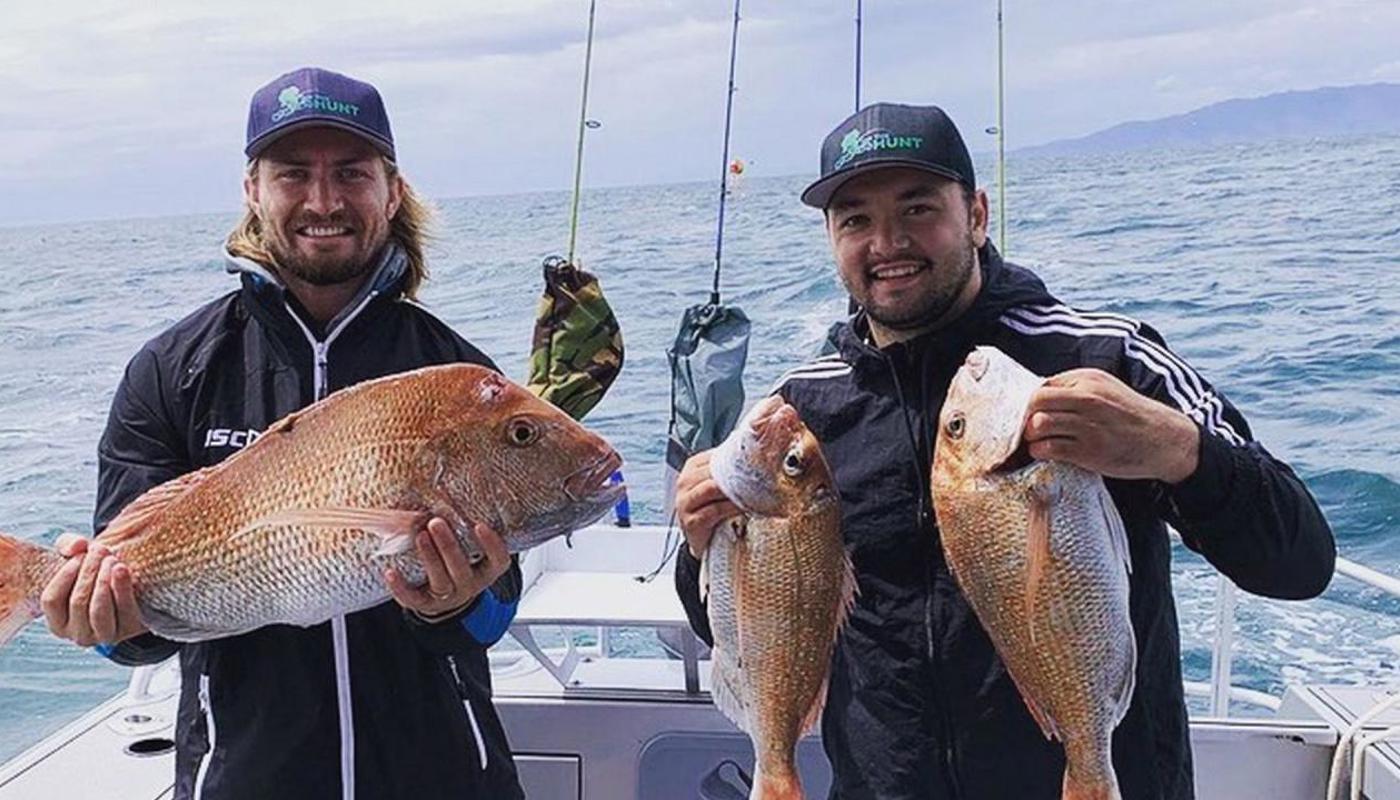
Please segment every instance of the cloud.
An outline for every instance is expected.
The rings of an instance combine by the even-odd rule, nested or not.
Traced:
[[[391,9],[379,0],[229,3],[208,1],[136,6],[120,0],[98,0],[80,7],[62,2],[14,4],[0,33],[0,176],[11,190],[0,201],[0,225],[24,220],[234,209],[247,100],[257,87],[285,69],[316,63],[373,81],[385,95],[407,171],[433,197],[564,188],[571,180],[587,10],[586,0],[416,1]],[[1400,3],[1312,0],[1152,3],[1141,0],[1090,0],[1069,11],[1061,4],[1007,4],[1008,136],[1012,146],[1089,132],[1118,122],[1178,113],[1228,97],[1397,77],[1392,33],[1400,28]],[[598,6],[590,114],[604,124],[589,134],[584,173],[590,185],[718,179],[732,5],[694,0],[607,0]],[[740,32],[733,149],[767,175],[814,171],[820,137],[852,109],[854,91],[852,2],[812,0],[801,3],[748,3]],[[990,5],[889,0],[865,5],[863,99],[939,103],[963,126],[974,151],[992,146],[979,130],[996,121],[996,18]],[[126,198],[113,196],[113,188],[132,187]]]

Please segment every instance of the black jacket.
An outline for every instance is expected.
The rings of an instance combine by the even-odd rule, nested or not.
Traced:
[[[822,725],[823,742],[834,771],[833,797],[842,800],[960,798],[1060,798],[1064,759],[1060,743],[1045,740],[945,565],[928,488],[937,418],[951,378],[974,345],[994,345],[1041,376],[1083,366],[1104,369],[1144,394],[1187,412],[1201,430],[1198,471],[1176,487],[1150,481],[1106,481],[1126,525],[1131,549],[1130,612],[1138,648],[1136,688],[1129,711],[1113,736],[1113,758],[1124,800],[1180,800],[1194,796],[1191,754],[1180,667],[1178,627],[1170,586],[1170,550],[1166,524],[1244,590],[1276,598],[1307,598],[1322,592],[1332,575],[1335,553],[1333,537],[1315,502],[1293,472],[1254,441],[1240,413],[1166,346],[1154,329],[1122,316],[1076,311],[1057,302],[1032,273],[1001,260],[989,244],[980,251],[984,287],[971,309],[947,329],[881,350],[866,342],[867,325],[862,315],[832,328],[827,355],[786,374],[777,387],[819,439],[832,468],[843,504],[843,531],[860,583],[856,606],[838,641]],[[676,585],[698,635],[711,640],[696,586],[699,563],[681,548]]]
[[[519,566],[515,565],[462,615],[429,625],[390,602],[307,629],[279,624],[221,640],[181,645],[147,634],[105,650],[112,659],[127,665],[155,663],[178,651],[183,679],[176,727],[176,799],[312,798],[514,798],[522,796],[503,729],[493,708],[486,648],[500,638],[512,617],[520,586]],[[146,344],[132,360],[118,389],[99,449],[99,485],[94,527],[101,531],[125,505],[154,485],[225,459],[276,420],[343,386],[436,363],[469,362],[495,367],[489,359],[429,313],[401,296],[405,258],[391,245],[359,296],[322,332],[273,278],[250,262],[232,259],[230,271],[241,272],[242,288],[208,304]]]

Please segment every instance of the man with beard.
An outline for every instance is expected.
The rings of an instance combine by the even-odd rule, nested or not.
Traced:
[[[1059,303],[1031,271],[1003,261],[987,239],[987,196],[976,188],[971,160],[955,125],[937,108],[876,104],[841,122],[822,145],[821,176],[801,198],[823,212],[841,280],[860,310],[832,329],[823,356],[782,376],[776,391],[794,406],[822,444],[842,497],[843,527],[860,589],[833,658],[821,734],[835,775],[831,797],[843,800],[958,798],[1060,798],[1064,761],[1062,745],[1043,736],[945,564],[928,487],[938,418],[951,378],[974,346],[992,344],[1048,380],[1032,400],[1024,432],[1031,458],[1067,461],[1105,475],[1129,537],[1131,612],[1138,657],[1131,707],[1113,735],[1112,754],[1123,798],[1191,798],[1193,781],[1176,618],[1170,590],[1170,523],[1189,545],[1245,590],[1275,598],[1308,598],[1322,592],[1331,577],[1335,555],[1333,537],[1313,498],[1291,470],[1254,441],[1240,413],[1144,324],[1120,315],[1080,311]],[[697,635],[711,639],[698,585],[699,561],[717,523],[736,513],[709,475],[709,452],[691,457],[678,479],[676,508],[688,545],[678,557],[676,585]]]
[[[427,273],[423,250],[429,211],[397,169],[393,137],[380,96],[373,86],[327,70],[307,67],[281,76],[255,93],[248,114],[244,216],[226,242],[226,261],[241,286],[178,322],[139,350],[118,387],[99,450],[99,484],[94,526],[100,532],[125,506],[152,487],[229,457],[273,422],[345,385],[438,363],[469,362],[495,368],[490,359],[413,301]],[[62,537],[58,548],[71,558],[45,589],[41,602],[51,630],[126,665],[152,664],[179,653],[182,681],[176,729],[175,798],[516,798],[522,796],[503,729],[492,706],[486,649],[503,635],[514,613],[521,573],[494,531],[475,526],[485,558],[469,560],[445,520],[433,519],[415,542],[429,580],[413,587],[391,569],[384,576],[394,601],[310,628],[276,625],[231,638],[181,645],[146,632],[133,597],[133,575],[103,547],[75,537]]]

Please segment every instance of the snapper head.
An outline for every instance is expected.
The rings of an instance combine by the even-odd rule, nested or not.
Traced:
[[[484,371],[469,378],[445,403],[438,433],[431,446],[440,463],[431,469],[463,509],[471,509],[503,535],[511,552],[523,550],[597,521],[611,509],[625,491],[625,485],[609,481],[621,464],[621,456],[604,440],[549,403],[495,373]],[[468,496],[468,485],[476,487],[475,496]]]
[[[747,513],[765,516],[786,516],[835,499],[834,482],[815,436],[803,424],[796,411],[779,396],[774,395],[757,404],[715,451],[711,464],[712,475],[722,491],[736,505]]]
[[[990,346],[978,346],[970,353],[952,381],[940,413],[934,464],[935,481],[979,476],[1012,471],[1031,462],[1022,440],[1030,398],[1043,380],[998,349]]]

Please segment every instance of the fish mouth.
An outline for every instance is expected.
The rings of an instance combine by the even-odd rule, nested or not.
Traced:
[[[974,381],[980,381],[987,371],[990,365],[990,360],[985,352],[978,348],[969,353],[964,362],[964,367],[969,373]]]
[[[1015,444],[1010,454],[992,467],[989,471],[990,474],[1008,474],[1016,472],[1032,464],[1035,460],[1029,452],[1029,445],[1023,438],[1018,436]]]
[[[565,494],[575,502],[597,499],[602,495],[610,493],[619,497],[625,489],[625,484],[610,484],[611,476],[618,470],[622,462],[621,455],[611,450],[608,454],[592,462],[583,468],[566,477],[563,484]]]

